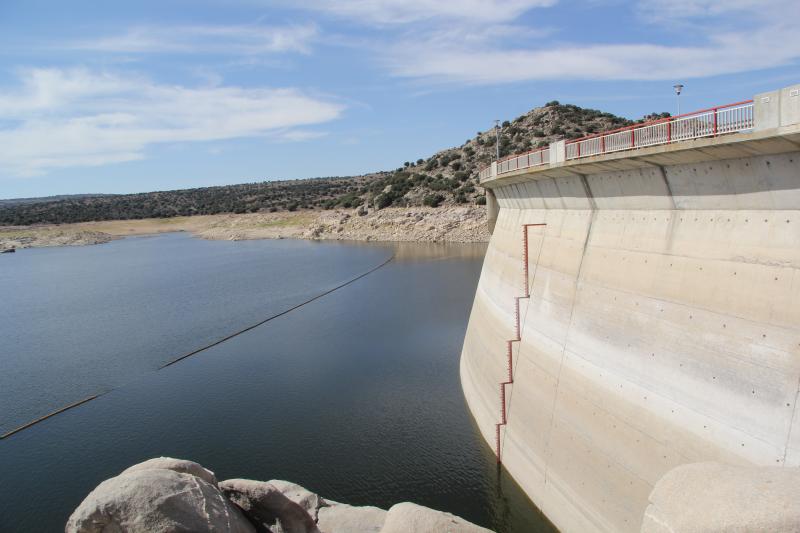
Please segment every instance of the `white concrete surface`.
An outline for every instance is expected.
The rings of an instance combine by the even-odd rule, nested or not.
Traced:
[[[522,342],[514,344],[514,384],[508,388],[508,424],[501,433],[503,465],[561,531],[639,531],[652,488],[667,471],[687,463],[711,461],[735,465],[800,466],[800,416],[796,407],[800,380],[800,157],[799,130],[790,129],[779,135],[757,132],[736,137],[648,149],[637,157],[607,156],[500,177],[488,183],[501,206],[478,286],[461,359],[461,379],[467,402],[487,443],[494,448],[495,426],[500,416],[499,384],[506,376],[506,340],[514,337],[514,296],[522,296],[522,224],[547,222],[546,228],[530,228],[530,300],[522,300]]]

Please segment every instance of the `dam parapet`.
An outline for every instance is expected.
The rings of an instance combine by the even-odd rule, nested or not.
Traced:
[[[800,372],[800,85],[758,95],[747,101],[550,145],[544,149],[499,160],[481,172],[492,233],[474,303],[461,358],[461,378],[465,396],[482,434],[504,466],[542,511],[563,531],[639,531],[652,489],[665,474],[685,464],[712,461],[730,466],[800,467],[800,416],[796,410]]]

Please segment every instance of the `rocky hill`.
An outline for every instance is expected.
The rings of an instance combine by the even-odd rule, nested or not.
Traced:
[[[369,208],[454,205],[486,203],[482,191],[478,186],[478,171],[494,159],[497,139],[494,129],[480,132],[460,146],[441,151],[426,159],[419,159],[395,170],[352,177],[339,177],[284,181],[268,181],[236,185],[121,195],[85,195],[21,203],[10,201],[0,203],[0,225],[18,226],[47,223],[54,224],[106,220],[119,220],[233,213],[248,213],[345,208],[359,208],[359,213],[365,214]],[[545,146],[556,140],[574,138],[632,124],[630,120],[608,113],[553,101],[513,120],[504,122],[500,130],[499,145],[501,157]],[[664,113],[645,117],[639,121],[668,115]]]
[[[428,205],[433,206],[471,203],[484,204],[483,192],[478,187],[478,172],[495,158],[499,136],[494,129],[485,131],[479,131],[476,136],[460,146],[441,151],[428,158],[406,163],[404,167],[374,178],[360,192],[360,198],[375,207]],[[544,147],[557,140],[577,138],[594,133],[630,125],[633,121],[608,113],[553,101],[513,120],[504,122],[500,128],[499,143],[500,157]],[[661,114],[644,117],[641,121],[658,116],[667,116]]]

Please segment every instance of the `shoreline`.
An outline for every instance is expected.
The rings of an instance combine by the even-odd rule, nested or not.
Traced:
[[[387,208],[360,215],[356,209],[239,214],[202,215],[161,219],[99,221],[57,225],[15,226],[0,227],[0,249],[103,244],[119,238],[177,232],[190,232],[196,237],[212,240],[300,239],[381,242],[486,243],[489,239],[485,208],[477,206]]]

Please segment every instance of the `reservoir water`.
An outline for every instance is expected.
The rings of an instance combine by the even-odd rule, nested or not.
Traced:
[[[70,513],[98,483],[147,458],[164,455],[194,460],[214,470],[219,478],[288,479],[335,501],[385,507],[407,500],[450,512],[501,532],[541,532],[554,530],[507,474],[496,467],[492,450],[481,439],[466,408],[459,381],[459,355],[485,248],[481,245],[378,245],[292,241],[204,241],[181,233],[123,240],[99,246],[27,249],[0,258],[0,434],[90,394],[104,395],[0,441],[0,531],[61,531]],[[394,254],[394,261],[358,281],[234,338],[159,371],[166,362],[318,295],[384,262]]]

